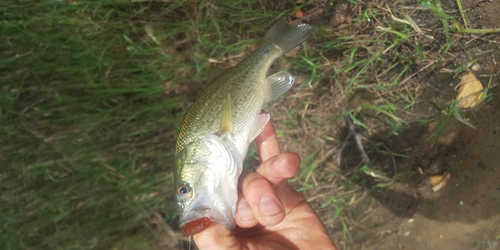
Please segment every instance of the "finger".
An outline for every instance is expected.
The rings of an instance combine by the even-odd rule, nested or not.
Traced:
[[[222,225],[212,222],[213,224],[208,228],[193,236],[194,241],[199,249],[205,249],[209,250],[214,249],[233,249],[239,245],[237,238],[233,236],[229,230]]]
[[[274,126],[271,119],[265,126],[262,132],[257,136],[256,141],[258,151],[261,163],[266,161],[271,157],[277,155],[281,153],[280,146],[276,136]]]
[[[243,184],[245,179],[251,172],[244,170],[243,171],[239,178],[238,185],[239,185],[238,190],[238,196],[237,207],[235,215],[235,220],[237,225],[242,228],[249,228],[254,226],[258,223],[255,217],[254,213],[252,209],[246,200],[242,192],[241,192]]]
[[[277,185],[289,178],[293,177],[296,173],[300,165],[300,157],[295,153],[287,152],[274,157],[274,158],[269,159],[260,165],[256,170],[257,174],[258,173],[268,180],[272,185]]]
[[[235,219],[237,225],[242,228],[249,228],[253,227],[258,224],[258,222],[255,217],[254,213],[252,209],[241,192],[239,192],[239,199],[237,203],[237,207]]]
[[[247,175],[243,180],[241,191],[248,205],[251,209],[258,223],[265,226],[275,225],[282,221],[285,216],[283,206],[276,195],[270,182],[260,174],[253,172]],[[248,224],[243,223],[244,227]]]

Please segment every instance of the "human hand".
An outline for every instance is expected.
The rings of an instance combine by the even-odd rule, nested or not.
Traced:
[[[327,232],[325,227],[311,206],[306,202],[305,198],[291,187],[287,180],[296,173],[300,164],[300,157],[294,153],[281,153],[272,122],[268,122],[263,131],[256,139],[261,164],[255,172],[243,173],[239,180],[239,195],[235,219],[237,224],[236,230],[228,231],[224,226],[216,223],[199,233],[194,235],[194,240],[199,249],[330,249],[336,249]]]

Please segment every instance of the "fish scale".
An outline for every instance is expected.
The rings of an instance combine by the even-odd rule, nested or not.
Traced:
[[[249,121],[259,114],[266,97],[265,93],[268,88],[265,79],[267,71],[270,66],[269,60],[258,59],[256,53],[260,52],[258,50],[234,67],[227,70],[211,81],[205,90],[194,105],[190,109],[185,117],[185,121],[179,133],[177,148],[178,153],[195,138],[205,133],[216,133],[220,128],[220,117],[222,113],[222,106],[229,93],[231,99],[233,126],[235,125],[234,134],[237,134],[240,140],[246,140],[250,131],[247,129]],[[254,69],[245,69],[244,66],[252,64],[258,66]],[[252,94],[252,98],[247,97]]]

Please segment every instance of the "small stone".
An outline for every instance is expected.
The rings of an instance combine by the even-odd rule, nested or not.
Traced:
[[[479,71],[481,67],[479,64],[475,63],[475,64],[471,66],[471,70],[474,71]]]

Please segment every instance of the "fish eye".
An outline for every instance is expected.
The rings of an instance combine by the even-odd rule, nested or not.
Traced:
[[[182,184],[177,187],[177,195],[181,197],[182,198],[187,197],[191,194],[192,190],[190,186],[187,184]]]

